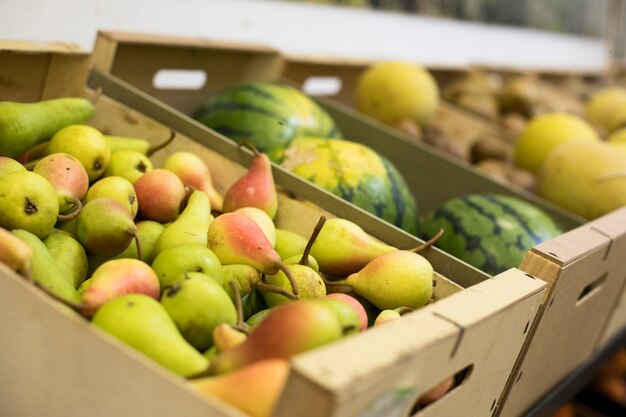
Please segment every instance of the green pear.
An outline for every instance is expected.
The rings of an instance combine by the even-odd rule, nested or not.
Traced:
[[[150,142],[145,139],[110,135],[103,135],[112,153],[120,151],[124,151],[128,150],[137,152],[147,156],[151,155],[157,151],[162,149],[171,143],[175,137],[175,132],[172,131],[168,140],[158,145],[152,146]]]
[[[184,340],[174,322],[165,309],[159,302],[148,296],[141,294],[130,294],[113,299],[98,309],[92,320],[93,324],[173,372],[184,377],[195,375],[207,368],[208,360]]]
[[[259,272],[249,265],[237,264],[233,264],[231,265],[223,265],[222,268],[223,286],[233,301],[235,303],[235,295],[229,283],[230,281],[234,281],[237,285],[241,298],[251,292],[251,283],[260,280]]]
[[[81,125],[71,125],[60,130],[53,136],[48,145],[47,154],[58,153],[66,153],[74,156],[82,163],[88,175],[90,181],[94,181],[103,174],[110,160],[110,150],[101,132],[91,126]]]
[[[56,223],[59,212],[59,205],[56,192],[47,180],[40,175],[27,171],[18,171],[0,177],[0,226],[9,230],[16,229],[24,229],[34,234],[42,240],[49,234]]]
[[[26,168],[19,162],[11,158],[0,156],[0,177],[13,172],[26,171]]]
[[[57,221],[56,225],[54,227],[59,230],[63,231],[69,234],[73,237],[76,238],[76,218],[66,221]]]
[[[365,298],[381,310],[403,307],[419,308],[427,304],[433,293],[433,267],[423,256],[409,251],[397,250],[379,256],[367,264],[362,270],[332,284],[349,286],[358,294]]]
[[[35,145],[48,139],[61,129],[67,126],[88,121],[94,115],[94,107],[91,102],[83,98],[60,98],[30,103],[0,102],[0,151],[0,155],[15,158],[19,157]]]
[[[28,279],[32,279],[32,265],[33,251],[27,244],[8,231],[0,227],[0,262],[8,267],[12,270],[19,273]]]
[[[392,310],[388,309],[386,310],[382,310],[378,316],[377,315],[376,319],[374,323],[374,326],[378,326],[384,323],[400,319],[401,317],[400,313],[395,310]]]
[[[276,240],[275,249],[283,260],[290,258],[303,253],[307,243],[307,239],[293,232],[284,229],[276,228]]]
[[[77,218],[76,227],[76,237],[90,254],[103,257],[113,257],[123,252],[134,238],[141,253],[136,226],[131,213],[122,203],[110,198],[97,198],[85,204]]]
[[[54,229],[43,241],[51,255],[62,272],[72,283],[74,288],[78,288],[86,278],[88,265],[87,260],[87,256],[84,249],[81,244],[68,233],[58,229]]]
[[[327,297],[323,297],[316,300],[316,301],[327,305],[336,316],[342,326],[344,334],[345,335],[355,334],[360,332],[361,322],[360,318],[352,307],[344,301],[337,299]]]
[[[207,277],[201,277],[202,273],[192,272],[184,274],[184,279],[169,287],[164,289],[161,299],[161,303],[172,318],[185,339],[197,349],[203,351],[209,348],[213,343],[213,329],[221,323],[235,324],[237,320],[237,313],[235,307],[227,293],[220,284]]]
[[[222,283],[222,266],[216,255],[204,245],[188,243],[176,246],[165,250],[157,255],[151,265],[157,274],[162,288],[173,285],[179,280],[181,276],[188,272],[200,272],[209,276],[217,282]]]
[[[326,288],[323,280],[320,275],[308,266],[297,264],[287,266],[290,270],[298,286],[300,299],[310,299],[324,297],[326,294]],[[290,282],[283,272],[279,270],[278,274],[266,276],[265,283],[282,288],[286,290],[290,289]],[[268,307],[270,308],[292,301],[283,295],[272,292],[262,292],[263,297]]]
[[[136,151],[128,150],[119,150],[121,151],[112,152],[110,160],[104,173],[104,176],[117,176],[122,177],[133,183],[137,180],[144,174],[154,169],[151,160],[145,155]]]
[[[344,219],[334,218],[326,221],[311,249],[311,254],[318,262],[321,271],[334,276],[346,276],[360,270],[369,262],[380,255],[396,250],[396,248],[385,244],[375,239],[354,223]]]
[[[272,310],[270,308],[266,308],[256,312],[256,313],[250,316],[246,321],[246,322],[250,327],[254,329],[256,327],[263,321]]]
[[[276,229],[274,224],[271,218],[262,210],[258,208],[254,207],[243,207],[236,210],[234,212],[242,214],[254,221],[259,226],[266,236],[269,242],[275,247],[276,241]]]
[[[27,244],[31,249],[33,254],[31,263],[32,277],[33,281],[64,300],[71,302],[79,302],[80,298],[70,277],[63,273],[48,250],[43,242],[35,235],[25,230],[12,230],[13,234]]]
[[[163,251],[181,244],[192,243],[206,246],[207,242],[207,232],[212,219],[211,210],[209,199],[207,194],[201,191],[194,191],[189,198],[187,205],[181,214],[168,226],[165,229],[156,242],[155,250],[157,255]]]
[[[115,199],[124,205],[131,213],[133,218],[137,215],[138,207],[137,197],[134,189],[132,183],[123,177],[115,176],[110,176],[101,179],[92,184],[87,193],[84,200],[84,203],[103,197]]]
[[[319,265],[318,263],[313,256],[309,255],[308,254],[306,265],[307,266],[311,268],[316,272],[319,273],[320,269],[319,270]],[[300,254],[293,256],[284,260],[285,265],[290,265],[299,264],[301,263],[303,254]]]

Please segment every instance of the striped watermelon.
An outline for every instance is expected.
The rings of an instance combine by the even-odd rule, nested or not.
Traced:
[[[403,178],[391,163],[366,146],[345,140],[310,138],[299,138],[294,140],[285,152],[282,164],[285,168],[327,190],[412,234],[416,234],[418,226],[418,214],[415,201]]]
[[[435,235],[440,228],[444,229],[445,233],[435,246],[491,275],[495,275],[513,267],[518,267],[526,253],[536,244],[562,234],[562,232],[548,215],[534,205],[513,197],[489,194],[476,194],[450,200],[425,218],[422,224],[422,238],[428,239]]]
[[[327,112],[299,90],[285,84],[256,82],[234,86],[209,99],[194,116],[201,123],[236,141],[249,140],[262,152],[266,153],[272,161],[279,162],[285,149],[294,138],[304,136],[340,138],[341,135],[332,119]]]

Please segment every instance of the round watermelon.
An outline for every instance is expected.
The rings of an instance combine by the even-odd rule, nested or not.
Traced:
[[[349,141],[314,138],[299,138],[294,140],[284,153],[283,167],[300,176],[412,234],[417,234],[418,222],[418,214],[415,200],[401,175],[391,163],[366,146]]]
[[[341,134],[329,114],[310,98],[297,89],[287,85],[275,83],[254,82],[233,86],[211,98],[195,113],[194,118],[216,131],[236,141],[249,140],[262,152],[266,153],[272,161],[278,162],[282,159],[283,151],[295,137],[310,136],[325,138],[341,138]]]
[[[444,234],[435,246],[491,275],[495,275],[513,267],[518,267],[527,252],[534,246],[541,242],[562,234],[562,230],[557,226],[550,216],[532,204],[516,198],[502,195],[486,194],[476,194],[450,200],[426,217],[422,224],[422,238],[428,239],[435,235],[440,228],[444,228]]]

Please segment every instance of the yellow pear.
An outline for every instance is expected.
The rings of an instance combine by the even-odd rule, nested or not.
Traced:
[[[538,175],[538,187],[537,191],[539,195],[587,219],[593,219],[616,209],[621,206],[626,205],[626,153],[616,152],[614,147],[601,142],[577,142],[564,144],[555,149],[546,159]]]
[[[620,103],[626,103],[626,89],[615,87],[603,89],[593,94],[586,106],[585,111],[587,119],[594,124],[605,129],[608,129],[608,117],[611,109],[615,108]]]
[[[550,113],[535,117],[531,120],[521,134],[516,144],[514,155],[514,162],[517,167],[529,170],[534,173],[538,172],[544,159],[560,144],[572,141],[600,142],[599,136],[592,126],[579,117],[565,113]]]

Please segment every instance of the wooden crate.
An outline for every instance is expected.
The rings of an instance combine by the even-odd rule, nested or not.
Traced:
[[[438,402],[418,413],[424,416],[451,415],[443,410],[468,410],[474,416],[491,416],[532,324],[545,291],[545,283],[514,268],[492,279],[432,248],[424,253],[433,263],[456,264],[447,269],[478,283],[466,289],[440,273],[436,274],[435,302],[397,321],[293,358],[286,390],[276,409],[276,416],[315,416],[388,415],[388,407],[409,408],[417,397],[445,378],[463,369],[469,370],[462,384]],[[0,339],[0,370],[8,379],[0,388],[1,414],[19,417],[37,415],[90,416],[132,415],[137,416],[242,416],[229,406],[193,391],[183,380],[134,351],[51,299],[0,264],[0,319],[4,324],[5,337]],[[178,133],[173,143],[153,156],[157,167],[170,152],[184,149],[194,152],[211,166],[217,188],[223,191],[246,171],[252,156],[229,141],[187,121],[187,131],[194,132],[193,139],[179,129],[156,121],[144,113],[159,112],[164,118],[179,116],[145,95],[118,85],[104,83],[102,95],[96,104],[96,116],[89,123],[106,133],[147,138],[155,143],[160,142],[173,127]],[[356,221],[381,240],[404,247],[414,246],[419,240],[274,166],[275,178],[280,191],[277,226],[307,234],[321,213],[331,217],[338,214]],[[93,90],[85,89],[79,92],[69,83],[64,91],[62,83],[55,86],[56,94],[47,94],[46,83],[59,81],[46,77],[52,59],[42,59],[42,78],[32,78],[32,84],[11,81],[31,66],[30,55],[54,57],[55,52],[22,44],[0,42],[0,79],[16,89],[5,88],[0,95],[0,101],[28,95],[31,100],[70,95],[93,96]],[[145,111],[133,109],[109,96],[109,92],[145,107]],[[76,72],[66,67],[79,80],[84,80],[86,65],[80,65]],[[86,60],[84,53],[73,51],[73,59]],[[314,202],[304,200],[303,195],[320,197]]]
[[[569,233],[535,248],[527,260],[551,245],[576,247],[578,251],[549,251],[560,255],[562,260],[551,266],[554,277],[549,278],[551,298],[546,298],[533,332],[534,338],[528,340],[525,349],[526,354],[518,363],[508,389],[508,397],[518,412],[526,409],[552,386],[579,365],[603,340],[603,328],[607,326],[606,332],[615,332],[626,324],[618,319],[619,313],[611,314],[618,303],[626,275],[617,273],[608,274],[600,286],[580,302],[572,302],[574,292],[577,296],[598,277],[584,273],[580,266],[595,262],[594,254],[610,241],[596,238],[589,241],[579,238],[590,233],[584,220],[534,195],[517,188],[496,183],[467,164],[461,163],[435,150],[413,143],[409,137],[354,111],[348,105],[320,97],[319,102],[328,110],[348,139],[363,143],[390,159],[403,174],[414,194],[420,197],[419,204],[422,210],[429,211],[451,198],[474,192],[499,193],[516,196],[536,204],[555,218]],[[105,68],[112,59],[117,70],[114,74],[126,80],[131,73],[136,86],[140,89],[151,83],[153,72],[138,76],[133,59],[123,62],[119,56],[101,56],[97,47],[94,54],[96,67]],[[339,95],[345,103],[350,95],[345,92],[354,86],[354,78],[364,66],[358,62],[334,63],[321,65],[327,72],[314,71],[313,75],[330,76],[338,71],[342,79],[347,78]],[[541,382],[521,390],[521,382],[513,383],[525,369],[542,369]],[[109,33],[99,35],[102,42],[116,44],[120,50],[128,43],[136,45],[134,36],[128,34]],[[285,73],[299,81],[306,78],[306,68],[316,67],[308,63],[300,67],[297,73],[289,70],[289,62]],[[158,69],[170,67],[173,60],[169,53],[160,48]],[[214,63],[207,52],[207,61],[197,59],[190,65],[208,72]],[[578,337],[578,327],[589,329],[585,342],[571,344],[569,339]],[[212,85],[206,91],[207,96],[231,84],[230,81],[222,86]],[[152,45],[146,44],[142,54],[157,55]],[[560,308],[547,307],[553,299],[563,300]],[[166,92],[156,91],[154,97],[167,101]],[[204,99],[195,102],[192,96],[190,108],[197,108]],[[555,265],[567,270],[567,274],[559,274]],[[502,400],[497,402],[501,411],[506,407]],[[578,317],[574,326],[569,317]],[[167,39],[159,38],[157,43],[166,43]],[[280,75],[276,74],[268,80],[279,79]],[[250,68],[247,74],[253,73],[255,68]],[[562,350],[567,350],[568,354],[560,355]],[[190,43],[189,47],[192,51],[196,47]],[[559,360],[550,360],[555,354]],[[261,74],[268,75],[267,71],[261,70]],[[185,96],[184,90],[177,93]],[[212,49],[207,45],[202,49]]]

